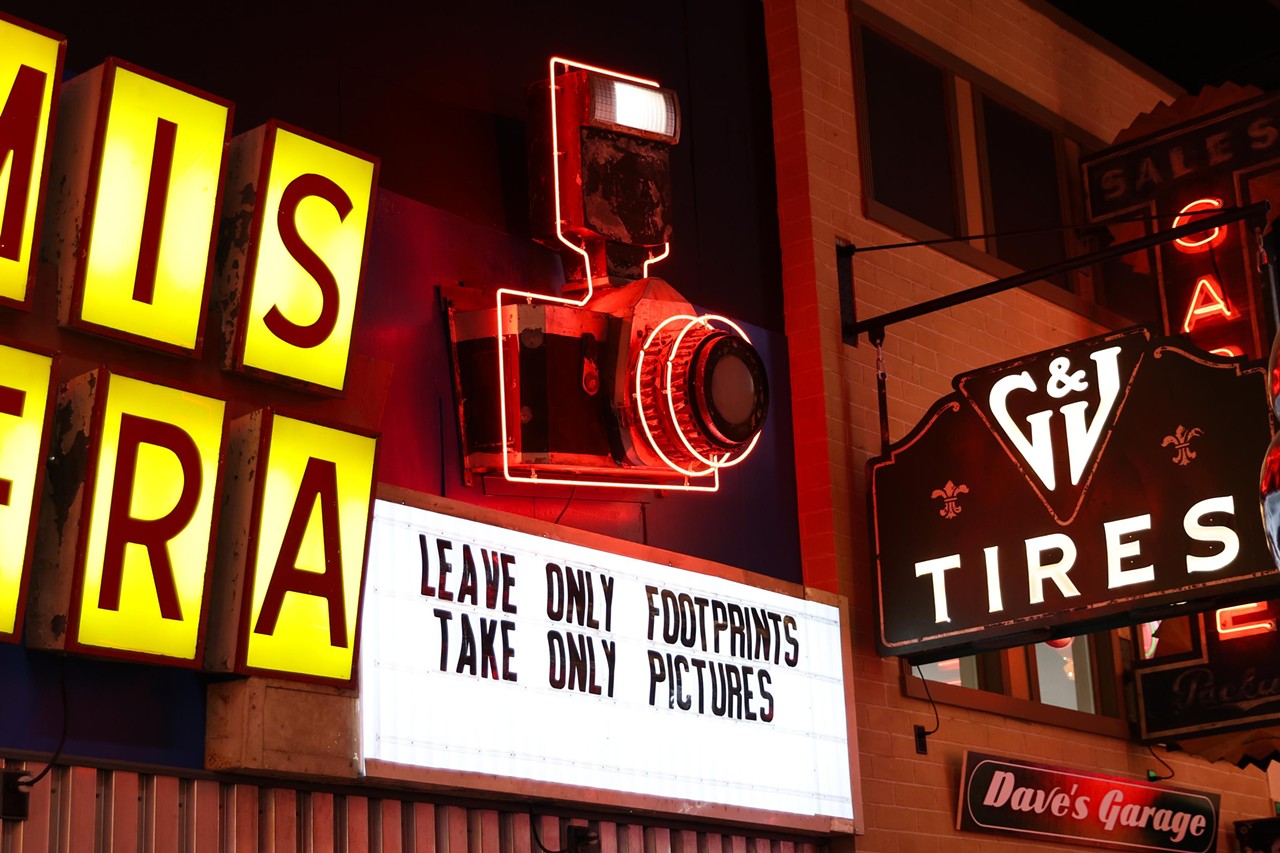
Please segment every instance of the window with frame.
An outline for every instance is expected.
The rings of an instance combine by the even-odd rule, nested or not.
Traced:
[[[863,194],[867,217],[918,241],[947,236],[985,235],[933,247],[996,278],[1044,268],[1100,247],[1097,241],[1068,227],[1083,220],[1079,162],[1081,155],[1105,144],[996,80],[930,44],[877,11],[854,2],[851,29]],[[1127,628],[913,667],[902,662],[904,691],[910,696],[1119,737],[1128,736],[1123,675],[1135,652]],[[1118,299],[1094,286],[1093,269],[1064,272],[1028,286],[1032,292],[1117,328],[1130,323],[1114,310],[1141,312],[1150,306]],[[1139,258],[1127,258],[1137,277],[1146,275]]]
[[[912,239],[927,240],[943,236],[1000,235],[934,246],[938,250],[998,278],[1043,268],[1097,248],[1085,233],[1078,235],[1068,225],[1082,221],[1079,164],[1080,154],[1103,147],[1104,143],[994,79],[919,38],[876,11],[855,5],[851,30],[866,215]],[[1095,289],[1093,270],[1083,269],[1057,274],[1027,287],[1034,293],[1114,326],[1129,325],[1117,311],[1146,309]]]
[[[869,166],[866,170],[871,198],[932,231],[951,236],[959,235],[959,193],[952,132],[953,86],[948,72],[877,32],[862,27],[858,41],[862,59],[861,102],[865,104],[865,125]]]
[[[990,253],[1024,271],[1040,269],[1066,260],[1068,237],[1064,227],[1067,223],[1063,187],[1063,170],[1058,141],[1049,129],[985,93],[975,93],[975,105],[982,119],[978,124],[986,232],[1000,235],[987,240]],[[1060,274],[1045,279],[1058,287],[1069,289],[1067,275]]]
[[[1122,685],[1123,662],[1128,659],[1128,629],[1096,633],[911,667],[903,663],[906,693],[915,697],[1116,736],[1125,736],[1128,731]]]

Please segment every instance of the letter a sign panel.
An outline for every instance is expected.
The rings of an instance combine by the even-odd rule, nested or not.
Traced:
[[[870,465],[881,655],[904,655],[921,662],[1139,621],[1140,614],[1202,608],[1209,601],[1253,600],[1280,586],[1280,578],[1267,551],[1257,509],[1258,471],[1272,434],[1262,371],[1199,351],[1182,341],[1152,338],[1140,328],[1085,341],[958,376],[954,392],[938,401],[909,435]]]

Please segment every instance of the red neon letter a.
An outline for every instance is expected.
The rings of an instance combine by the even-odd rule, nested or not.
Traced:
[[[1213,276],[1204,276],[1198,280],[1184,320],[1183,331],[1190,334],[1197,321],[1210,315],[1218,314],[1227,319],[1233,319],[1237,316],[1223,296],[1220,285]]]
[[[33,168],[41,107],[47,75],[42,71],[23,65],[19,70],[0,117],[0,171],[7,160],[11,160],[8,190],[4,199],[0,221],[0,258],[15,261],[19,258]]]

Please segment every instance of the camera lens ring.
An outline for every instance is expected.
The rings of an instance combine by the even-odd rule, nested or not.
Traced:
[[[700,341],[693,353],[689,373],[689,396],[694,403],[693,414],[700,430],[710,441],[726,450],[735,450],[750,441],[761,429],[768,410],[768,380],[763,360],[754,347],[741,338],[724,331],[717,331]]]
[[[743,330],[732,321],[719,315],[677,315],[668,317],[651,330],[637,352],[632,375],[636,413],[648,447],[671,469],[690,475],[700,475],[742,462],[757,445],[767,406],[767,381],[763,363]],[[716,365],[707,373],[707,358],[721,350],[716,341],[740,340],[741,344],[721,344],[726,348],[715,359],[729,375],[735,373],[740,386],[744,377],[751,388],[747,394],[729,392],[722,400],[716,400]],[[725,428],[707,428],[707,423],[716,424],[711,412],[721,419]],[[733,434],[746,433],[744,442],[731,441]],[[702,381],[695,379],[701,361]],[[746,404],[746,413],[733,414]],[[698,412],[700,405],[707,410],[703,415]]]

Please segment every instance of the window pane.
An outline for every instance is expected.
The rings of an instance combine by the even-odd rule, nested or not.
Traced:
[[[1087,637],[1079,637],[1035,645],[1036,664],[1040,701],[1046,704],[1093,713],[1095,708],[1091,662]]]
[[[1136,323],[1148,324],[1158,329],[1162,327],[1163,321],[1156,275],[1155,251],[1146,249],[1104,262],[1099,265],[1099,301],[1111,310]],[[1149,223],[1134,221],[1109,223],[1096,228],[1100,248],[1141,238],[1151,233]]]
[[[945,234],[957,235],[957,205],[947,92],[947,79],[941,69],[869,30],[861,28],[862,65],[869,143],[872,196],[879,202]]]
[[[981,100],[992,230],[997,233],[1062,227],[1063,221],[1057,160],[1053,133],[1023,115],[984,96]],[[1065,234],[1061,231],[1048,231],[1040,234],[1001,237],[992,240],[992,250],[996,256],[1024,270],[1034,270],[1065,259]],[[1047,279],[1060,287],[1068,287],[1066,275],[1059,275]]]
[[[962,658],[955,658],[933,663],[919,665],[920,674],[927,680],[959,686],[974,688],[980,688],[977,663],[976,659],[971,656]]]

